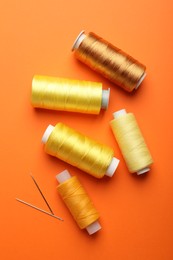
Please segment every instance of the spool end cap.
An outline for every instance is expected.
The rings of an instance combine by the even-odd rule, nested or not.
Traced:
[[[86,229],[89,235],[91,235],[95,233],[101,229],[101,226],[99,222],[97,221],[94,222],[88,226],[87,225]]]
[[[120,160],[114,157],[113,157],[111,162],[105,174],[106,176],[111,177],[115,174],[114,173],[116,170],[120,161]]]
[[[135,88],[136,91],[146,76],[146,72],[145,71],[139,80]]]
[[[101,105],[102,109],[107,109],[109,104],[110,92],[110,88],[106,89],[108,90],[102,90],[102,101]]]
[[[116,119],[121,116],[125,115],[127,113],[126,110],[127,109],[123,109],[119,110],[113,113],[113,118]]]
[[[142,169],[138,171],[137,170],[137,175],[141,175],[151,170],[149,169],[151,168],[147,167]]]
[[[47,141],[50,135],[54,128],[54,126],[50,125],[49,125],[45,131],[42,138],[42,142],[45,144]]]
[[[56,179],[57,179],[59,183],[62,183],[71,178],[71,176],[69,172],[67,171],[69,170],[65,170],[60,173],[56,175]]]
[[[77,49],[78,49],[79,46],[85,37],[86,37],[85,32],[86,31],[82,30],[77,37],[74,43],[73,42],[72,51],[73,51]]]

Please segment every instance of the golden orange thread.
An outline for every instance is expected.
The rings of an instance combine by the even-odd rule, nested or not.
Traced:
[[[110,43],[98,36],[92,32],[85,36],[82,41],[76,49],[75,56],[81,61],[87,65],[94,70],[100,73],[112,82],[129,92],[138,87],[143,79],[145,74],[146,67],[135,59],[121,50],[114,46]]]
[[[95,208],[92,202],[84,189],[81,185],[79,181],[76,176],[73,176],[73,177],[60,184],[57,188],[62,198],[72,215],[75,220],[80,228],[83,229],[85,228],[94,222],[99,218],[99,214]]]
[[[62,78],[35,75],[32,82],[32,99],[31,101],[33,106],[36,107],[55,110],[68,111],[84,113],[97,114],[99,113],[101,108],[102,102],[102,83],[75,80]]]
[[[49,137],[45,145],[45,152],[62,160],[92,175],[97,178],[102,178],[105,174],[112,160],[114,152],[113,149],[105,145],[99,143],[82,134],[67,126],[59,122],[54,128]]]

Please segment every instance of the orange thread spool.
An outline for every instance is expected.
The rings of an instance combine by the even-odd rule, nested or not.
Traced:
[[[84,189],[75,175],[72,178],[67,169],[56,176],[57,179],[60,184],[57,186],[58,191],[73,217],[78,225],[81,229],[86,229],[90,235],[96,233],[99,229],[100,231],[101,227],[98,221],[99,215],[92,202]]]

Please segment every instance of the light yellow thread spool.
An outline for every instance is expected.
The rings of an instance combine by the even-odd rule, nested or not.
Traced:
[[[103,39],[92,32],[86,34],[83,30],[77,38],[74,43],[72,49],[75,53],[76,58],[81,61],[92,69],[96,71],[109,80],[129,92],[134,91],[132,90],[137,89],[145,77],[146,75],[146,67],[138,61],[118,48]]]
[[[126,109],[121,109],[123,110],[118,111],[113,114],[114,118],[110,123],[113,132],[122,153],[129,171],[132,173],[136,172],[138,176],[139,175],[149,171],[150,170],[150,166],[153,162],[152,158],[144,139],[135,118],[133,114],[131,113],[126,113]]]
[[[99,215],[99,214],[95,208],[91,200],[82,186],[76,176],[71,177],[70,173],[66,170],[56,176],[57,179],[60,184],[59,184],[57,188],[64,202],[68,208],[76,222],[81,229],[86,229],[87,231],[90,235],[95,233],[101,229],[101,227],[98,221]]]
[[[31,102],[34,107],[48,109],[65,111],[85,113],[92,114],[99,114],[101,109],[107,109],[109,101],[110,89],[106,90],[102,90],[102,84],[100,83],[87,81],[83,81],[54,77],[43,76],[39,75],[35,75],[32,82],[32,93]]]
[[[112,177],[120,161],[113,156],[114,152],[113,149],[105,145],[99,143],[69,127],[62,123],[58,123],[55,127],[51,125],[48,126],[42,138],[42,141],[45,145],[45,152],[62,160],[88,173],[97,178],[101,178],[105,175]]]

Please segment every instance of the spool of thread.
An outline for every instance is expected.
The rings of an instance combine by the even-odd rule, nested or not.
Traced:
[[[133,90],[138,88],[141,83],[146,75],[146,67],[135,59],[121,50],[114,46],[110,43],[98,36],[92,32],[85,34],[83,30],[77,38],[73,45],[72,50],[75,50],[75,55],[77,59],[81,61],[92,69],[98,72],[106,78],[130,93]]]
[[[136,172],[138,176],[139,175],[149,171],[150,170],[150,166],[153,162],[151,155],[143,137],[141,132],[134,115],[131,113],[126,113],[126,109],[121,109],[123,110],[118,111],[113,114],[114,119],[110,123],[112,130],[119,146],[125,161],[128,168],[129,172],[134,173]]]
[[[87,231],[90,235],[95,233],[101,229],[101,227],[98,221],[99,217],[99,214],[95,208],[91,200],[86,192],[80,183],[76,176],[71,177],[70,173],[66,170],[56,176],[57,179],[60,184],[59,184],[57,188],[59,193],[70,212],[78,225],[81,229],[86,229]]]
[[[109,101],[110,89],[106,90],[102,89],[102,83],[75,80],[62,78],[35,75],[32,82],[32,95],[31,102],[34,107],[48,109],[66,111],[85,113],[92,114],[99,114],[101,109],[107,109]]]
[[[101,178],[105,175],[112,177],[120,161],[113,156],[114,152],[113,149],[105,145],[101,144],[94,140],[93,140],[86,136],[69,127],[62,123],[58,123],[55,127],[51,125],[48,126],[42,138],[42,141],[45,145],[45,152],[62,160],[84,171],[97,178]]]

